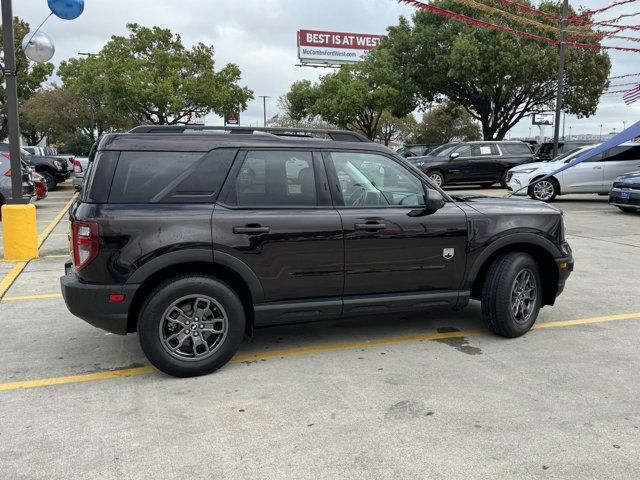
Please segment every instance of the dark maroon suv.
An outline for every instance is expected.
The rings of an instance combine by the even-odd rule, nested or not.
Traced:
[[[69,262],[60,283],[69,311],[97,327],[122,335],[137,331],[143,351],[157,368],[174,376],[193,376],[213,372],[230,360],[252,327],[403,311],[422,311],[434,305],[462,309],[471,299],[481,300],[484,323],[493,331],[508,338],[522,335],[532,327],[542,306],[553,305],[573,267],[571,251],[565,240],[562,212],[551,206],[530,200],[450,197],[401,157],[353,132],[233,128],[183,127],[138,127],[129,133],[104,135],[91,154],[84,190],[71,211],[73,262]]]

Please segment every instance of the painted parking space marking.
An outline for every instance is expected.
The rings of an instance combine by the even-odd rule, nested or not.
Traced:
[[[57,298],[62,298],[62,295],[58,293],[53,293],[51,294],[37,294],[29,295],[9,296],[2,298],[1,302],[13,302],[31,300],[37,300]]]
[[[231,360],[232,364],[315,354],[333,351],[351,350],[361,348],[369,348],[389,345],[457,338],[468,337],[491,336],[490,332],[478,330],[469,330],[467,331],[423,334],[403,337],[396,337],[377,339],[368,341],[348,342],[288,349],[276,351],[237,355]],[[147,366],[57,377],[0,383],[0,391],[11,391],[80,383],[153,374],[158,372],[153,366]],[[534,326],[532,330],[539,330],[577,326],[627,320],[640,319],[640,312],[596,317],[563,321],[539,323]]]

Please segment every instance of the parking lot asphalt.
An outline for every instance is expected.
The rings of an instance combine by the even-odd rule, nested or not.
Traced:
[[[377,317],[257,330],[230,365],[210,376],[193,379],[173,379],[149,367],[134,335],[120,337],[95,329],[67,312],[57,286],[67,254],[67,217],[53,224],[74,192],[65,186],[38,204],[38,229],[51,232],[41,247],[41,258],[27,263],[0,300],[0,319],[3,329],[0,352],[0,479],[89,479],[394,478],[557,478],[637,478],[640,470],[640,302],[640,214],[625,214],[607,205],[606,197],[584,196],[561,197],[555,204],[566,212],[569,239],[577,266],[556,306],[543,309],[536,329],[520,339],[506,340],[491,335],[481,324],[479,306],[475,301],[461,312],[433,309],[421,315]],[[0,264],[0,283],[17,265]],[[503,196],[503,189],[463,192]]]

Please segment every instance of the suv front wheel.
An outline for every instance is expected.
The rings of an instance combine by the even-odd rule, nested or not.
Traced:
[[[142,349],[149,360],[156,368],[170,375],[180,377],[190,377],[208,374],[222,367],[231,359],[238,349],[243,339],[245,328],[245,313],[242,303],[233,290],[224,283],[214,278],[201,275],[184,275],[170,279],[152,291],[141,310],[138,321],[138,334]]]
[[[538,181],[529,187],[528,193],[531,198],[545,202],[550,202],[554,200],[559,193],[559,185],[557,181],[553,178],[550,178]]]
[[[501,336],[513,338],[520,336],[529,331],[536,321],[540,309],[542,289],[541,278],[539,267],[535,260],[529,254],[522,252],[513,252],[501,256],[494,260],[490,267],[484,282],[481,303],[483,320],[491,331]]]
[[[445,178],[443,174],[441,172],[437,171],[429,171],[428,173],[427,171],[427,176],[431,179],[436,186],[440,187],[444,187],[445,185]]]

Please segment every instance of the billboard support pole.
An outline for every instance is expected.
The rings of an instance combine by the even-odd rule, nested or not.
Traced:
[[[561,28],[560,37],[560,53],[557,84],[557,96],[555,116],[554,136],[553,157],[557,155],[558,151],[560,130],[561,112],[563,105],[563,94],[564,84],[566,48],[568,18],[568,0],[564,0],[562,8]]]

